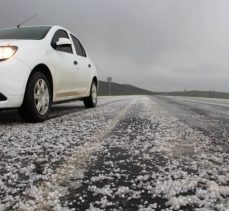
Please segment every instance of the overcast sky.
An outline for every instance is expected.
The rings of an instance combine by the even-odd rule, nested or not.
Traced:
[[[80,0],[19,0],[1,0],[0,15],[0,28],[15,26],[22,21],[36,13],[40,14],[25,25],[31,25],[36,24],[43,25],[56,24],[67,28],[75,34],[81,41],[91,57],[97,65],[100,79],[105,80],[108,76],[112,76],[114,82],[131,84],[155,91],[190,90],[212,90],[225,91],[229,92],[229,0]]]

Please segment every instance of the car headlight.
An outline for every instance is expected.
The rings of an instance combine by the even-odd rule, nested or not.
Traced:
[[[12,57],[16,52],[18,48],[15,46],[0,46],[0,61],[3,61],[8,59]]]

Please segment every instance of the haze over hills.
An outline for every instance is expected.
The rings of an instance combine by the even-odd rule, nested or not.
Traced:
[[[155,92],[137,87],[132,85],[115,83],[116,82],[111,82],[111,95],[161,95],[176,96],[180,96],[199,97],[216,98],[220,98],[229,99],[229,93],[222,92],[208,91],[201,91],[197,90],[187,91],[167,92]],[[108,82],[103,81],[99,81],[99,90],[98,95],[103,96],[108,96],[109,94],[109,86]]]

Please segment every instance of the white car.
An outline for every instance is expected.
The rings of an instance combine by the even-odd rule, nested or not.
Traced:
[[[27,27],[21,27],[5,29],[0,29],[0,71],[1,75],[0,80],[0,109],[13,108],[19,108],[19,112],[23,119],[28,122],[40,122],[46,120],[52,104],[70,100],[78,99],[83,100],[85,107],[90,108],[95,107],[97,103],[97,98],[98,80],[96,66],[90,58],[77,38],[69,31],[59,26],[31,26]]]

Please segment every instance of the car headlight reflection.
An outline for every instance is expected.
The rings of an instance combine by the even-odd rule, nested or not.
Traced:
[[[3,61],[11,58],[16,52],[18,48],[15,46],[7,46],[1,47],[0,45],[0,61]]]

